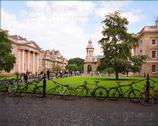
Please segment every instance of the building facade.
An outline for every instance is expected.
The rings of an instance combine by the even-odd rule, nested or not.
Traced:
[[[142,69],[140,73],[138,74],[143,75],[144,75],[148,73],[151,75],[149,76],[158,76],[158,19],[155,26],[145,26],[138,34],[138,46],[132,50],[132,54],[135,55],[147,55],[147,59],[146,63],[142,66]]]
[[[94,48],[92,44],[92,42],[93,41],[89,40],[88,45],[86,49],[87,54],[84,62],[84,74],[95,74],[97,70],[97,63],[96,59],[93,54],[94,52]]]
[[[12,69],[10,73],[2,72],[2,74],[7,74],[24,73],[29,72],[33,74],[34,74],[38,73],[42,71],[46,72],[48,70],[53,71],[53,67],[55,67],[59,66],[60,68],[60,70],[64,70],[66,65],[67,65],[68,61],[68,60],[61,55],[59,51],[51,50],[53,51],[47,50],[45,51],[40,48],[36,43],[37,42],[32,41],[28,41],[27,39],[22,37],[18,35],[11,35],[10,34],[9,39],[13,41],[12,46],[12,52],[16,58],[16,62],[13,69]]]

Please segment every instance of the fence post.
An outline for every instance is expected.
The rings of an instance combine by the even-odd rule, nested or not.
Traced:
[[[149,74],[147,74],[146,89],[146,95],[147,99],[149,99],[150,87]]]
[[[18,85],[19,77],[19,73],[17,71],[16,75],[17,79],[17,83]]]
[[[41,96],[46,97],[46,75],[44,73],[43,82],[43,95]]]

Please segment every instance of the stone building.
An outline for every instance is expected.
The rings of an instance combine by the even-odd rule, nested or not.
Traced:
[[[19,73],[23,73],[30,72],[33,74],[40,73],[38,72],[50,70],[51,71],[53,70],[53,66],[55,63],[55,66],[60,66],[60,70],[64,70],[66,65],[67,65],[68,61],[68,60],[61,55],[59,51],[51,50],[53,51],[47,50],[45,51],[40,48],[36,43],[37,42],[32,41],[28,41],[27,39],[22,37],[18,35],[11,35],[10,34],[9,39],[13,41],[12,46],[12,53],[15,55],[16,59],[16,63],[10,73],[3,72],[0,74],[14,74],[18,72]]]
[[[43,56],[41,57],[43,57],[43,61],[42,61],[43,63],[43,67],[42,67],[44,71],[50,70],[51,71],[55,71],[64,70],[68,62],[68,60],[61,55],[60,52],[53,49],[52,51],[48,50],[42,52]]]
[[[9,40],[10,38],[13,42],[12,47],[12,53],[15,55],[16,59],[16,65],[15,63],[13,70],[9,73],[14,73],[18,72],[19,73],[23,73],[28,71],[34,73],[38,72],[39,70],[41,60],[40,56],[41,58],[41,50],[39,46],[33,41],[29,41],[25,38],[22,37],[18,35],[11,35],[10,37],[9,35]]]
[[[97,61],[93,54],[94,52],[94,48],[92,44],[92,42],[93,41],[89,40],[88,45],[86,49],[87,53],[87,55],[84,62],[84,74],[92,74],[96,73],[97,69]]]
[[[158,19],[155,26],[145,26],[138,34],[138,46],[132,50],[133,55],[147,55],[147,59],[146,63],[142,66],[142,71],[141,69],[140,75],[143,75],[148,73],[152,76],[158,76]]]

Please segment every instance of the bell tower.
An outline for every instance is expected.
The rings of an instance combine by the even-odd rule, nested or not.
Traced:
[[[86,49],[87,53],[86,60],[86,62],[92,62],[93,60],[93,55],[94,49],[92,43],[91,39],[90,41],[89,39],[88,45]]]
[[[90,40],[89,39],[88,44],[86,50],[86,54],[87,52],[84,64],[84,74],[86,75],[87,74],[91,74],[91,75],[95,74],[96,70],[96,61],[94,61],[94,57],[93,52],[94,54],[94,48],[92,44],[92,41]]]

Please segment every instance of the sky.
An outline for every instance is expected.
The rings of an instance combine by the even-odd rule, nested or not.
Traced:
[[[132,33],[136,33],[140,31],[144,26],[150,26],[155,25],[155,22],[158,18],[158,1],[6,1],[2,0],[1,3],[1,21],[0,28],[8,30],[10,35],[16,34],[28,39],[28,40],[32,40],[36,42],[42,49],[47,50],[53,50],[51,49],[59,50],[63,56],[69,59],[76,57],[86,58],[86,47],[89,40],[92,40],[94,48],[94,55],[102,55],[102,51],[98,42],[101,39],[102,35],[101,33],[103,24],[101,23],[104,19],[106,15],[115,11],[120,11],[122,16],[127,18],[129,22],[128,28],[128,32]]]

